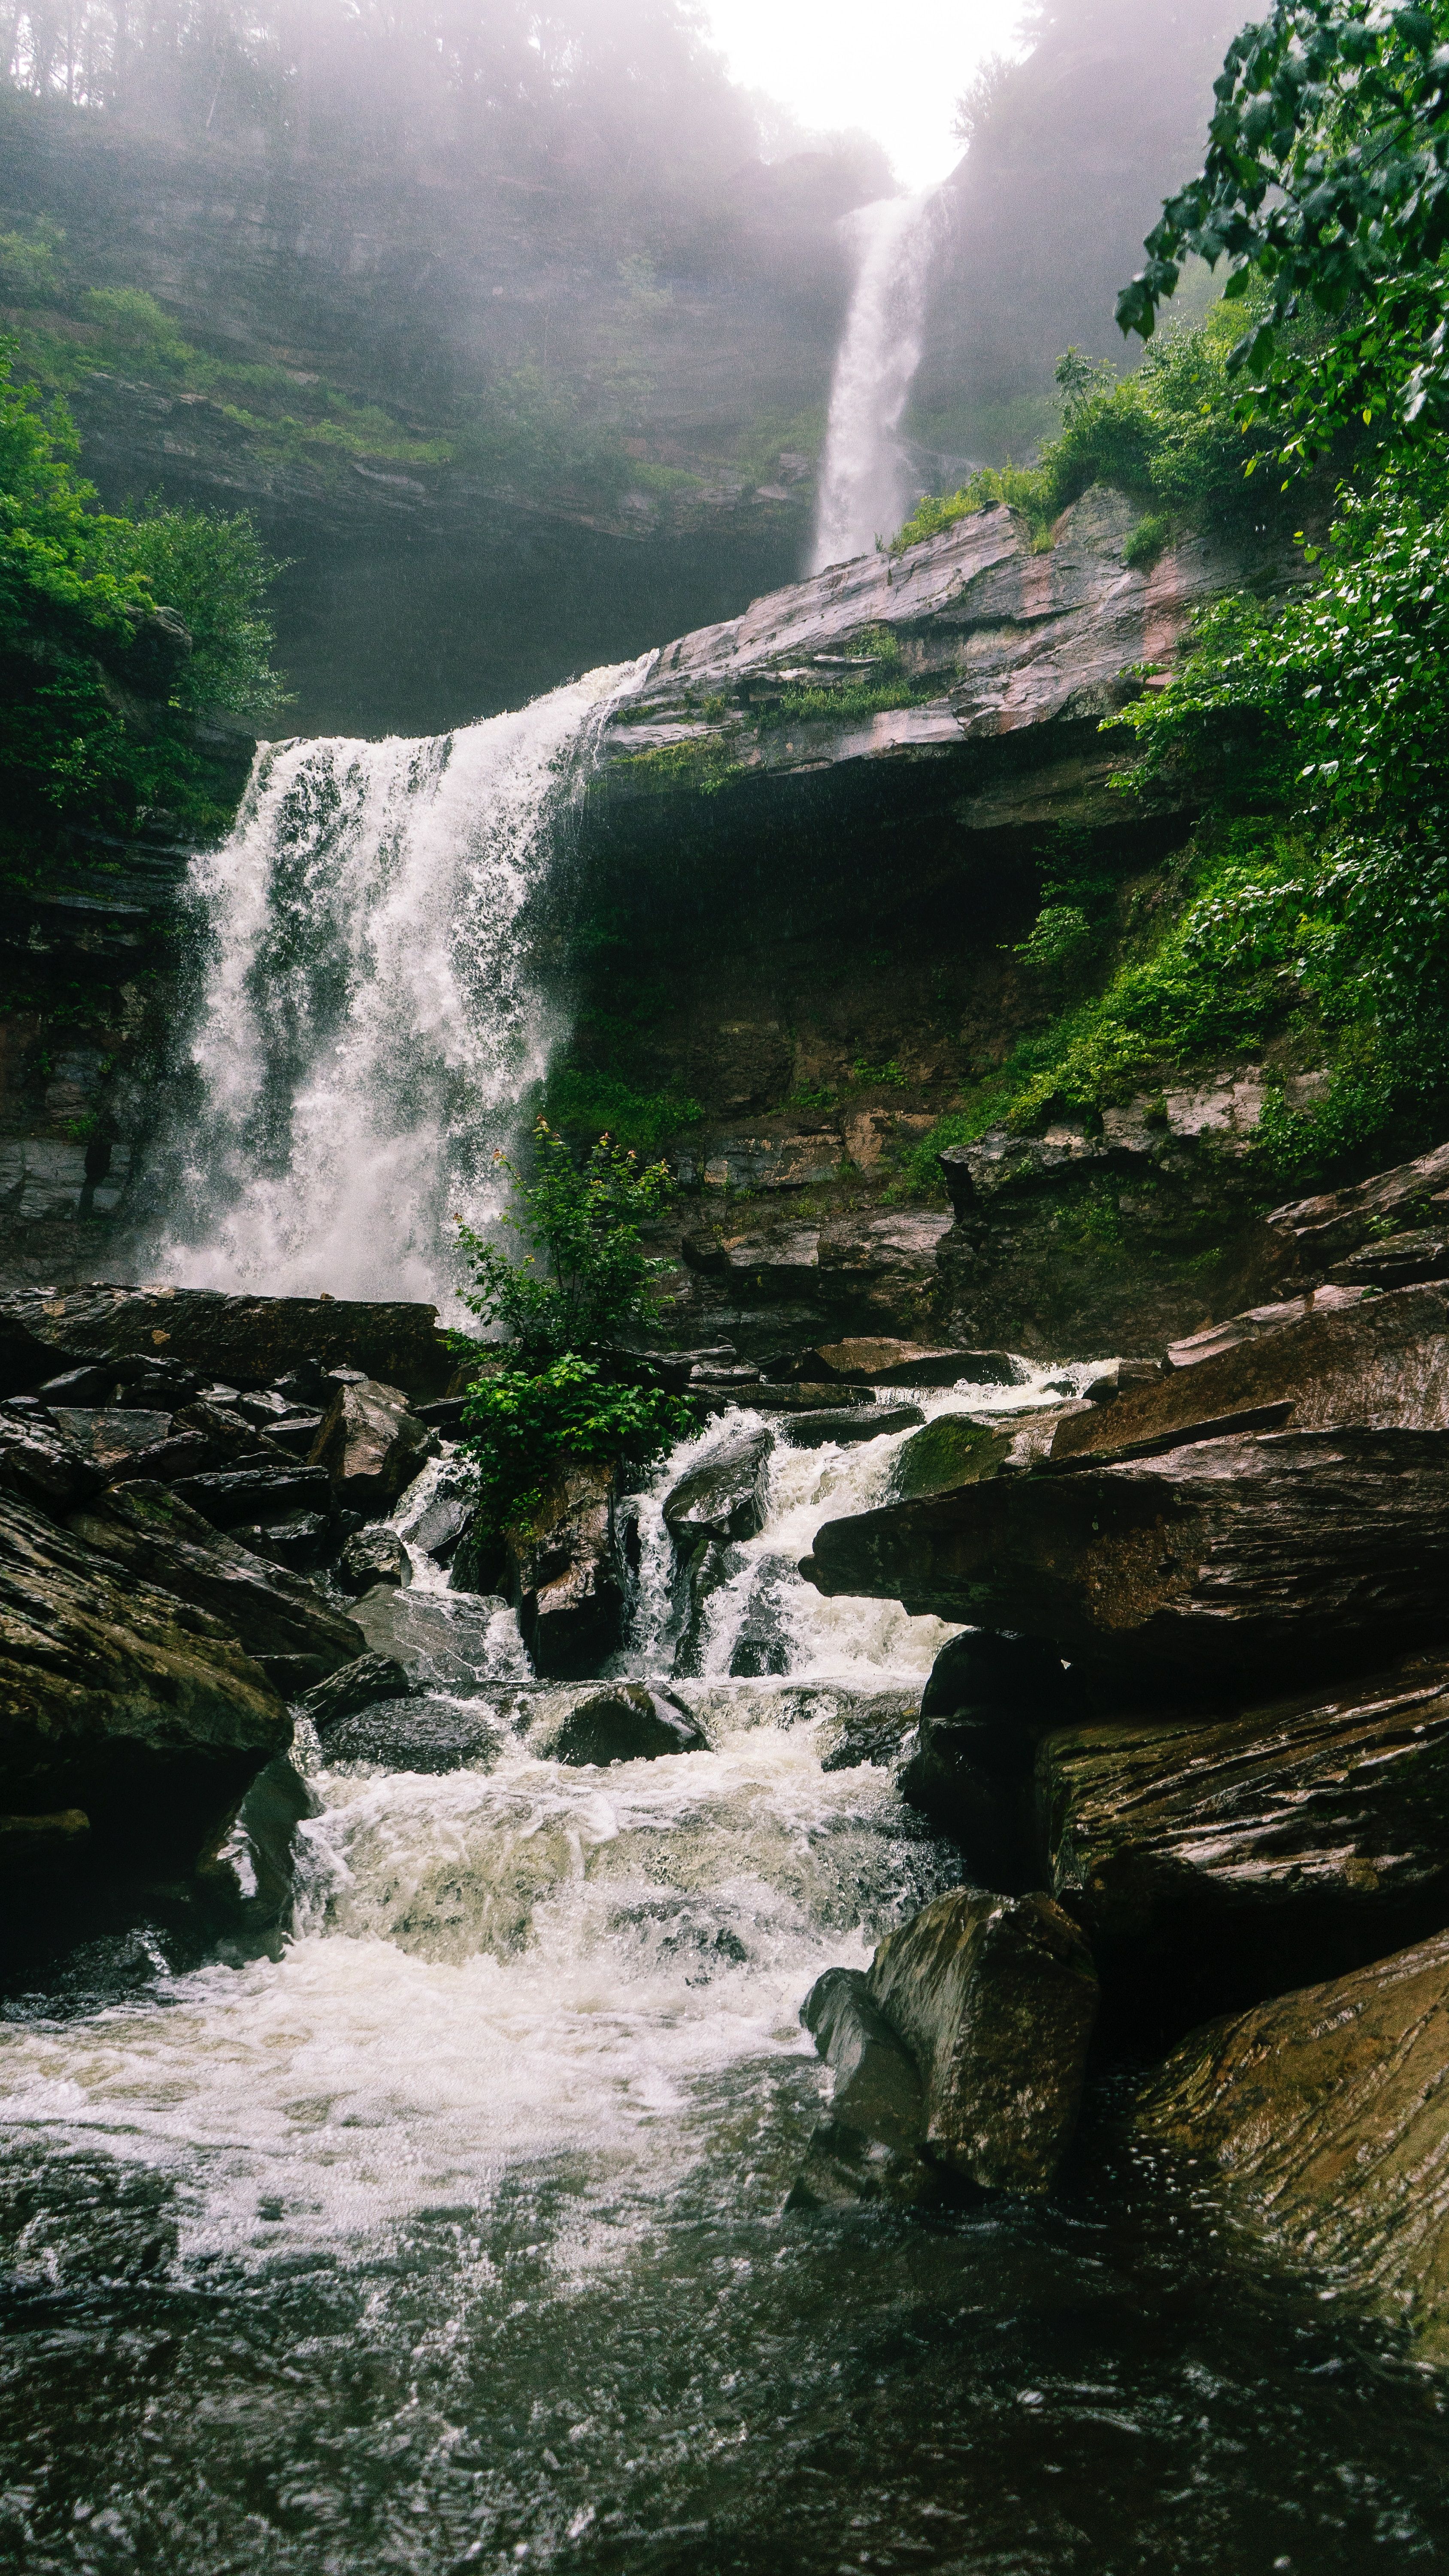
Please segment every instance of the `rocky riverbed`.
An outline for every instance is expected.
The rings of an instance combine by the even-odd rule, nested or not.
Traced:
[[[1373,2546],[1429,2557],[1449,2539],[1434,2459],[1449,2313],[1442,2069],[1449,1914],[1449,1644],[1443,1609],[1449,1265],[1433,1249],[1449,1154],[1268,1220],[1281,1295],[1166,1349],[1055,1363],[896,1336],[615,1355],[693,1392],[702,1427],[655,1475],[572,1474],[497,1554],[475,1535],[448,1352],[427,1309],[103,1288],[0,1300],[7,2202],[13,2212],[6,2532],[30,2565],[108,2567],[173,2535],[237,2566],[257,2526],[268,2565],[355,2567],[407,2542],[414,2564],[609,2566],[777,2563],[966,2565],[1360,2566]]]

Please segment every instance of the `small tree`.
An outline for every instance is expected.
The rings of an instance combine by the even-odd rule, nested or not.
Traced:
[[[512,1182],[518,1207],[502,1220],[532,1248],[517,1265],[460,1220],[460,1236],[477,1284],[464,1301],[483,1321],[507,1328],[521,1364],[481,1376],[464,1403],[464,1445],[476,1470],[479,1532],[491,1539],[540,1510],[548,1482],[565,1464],[626,1456],[636,1465],[646,1465],[695,1425],[691,1405],[659,1388],[608,1384],[594,1354],[624,1327],[649,1323],[658,1311],[650,1280],[667,1265],[644,1253],[639,1227],[667,1204],[673,1185],[664,1163],[640,1169],[634,1156],[602,1136],[580,1169],[561,1136],[540,1117],[535,1126],[535,1171],[529,1180],[501,1153],[495,1160]]]
[[[501,1221],[532,1247],[518,1264],[459,1219],[460,1241],[470,1261],[476,1287],[463,1300],[485,1323],[503,1325],[532,1366],[539,1367],[567,1352],[587,1352],[614,1338],[624,1328],[652,1322],[659,1302],[649,1283],[667,1264],[644,1253],[639,1227],[666,1207],[674,1186],[663,1162],[640,1169],[633,1153],[620,1150],[607,1134],[599,1139],[580,1169],[564,1140],[541,1116],[534,1128],[535,1172],[530,1180],[501,1152],[494,1160],[512,1182],[518,1205]]]

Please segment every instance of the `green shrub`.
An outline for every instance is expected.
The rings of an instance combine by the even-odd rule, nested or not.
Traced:
[[[567,1464],[626,1456],[635,1466],[646,1466],[695,1426],[689,1403],[658,1390],[605,1384],[596,1363],[567,1351],[539,1370],[505,1369],[478,1379],[464,1400],[461,1444],[476,1476],[478,1522],[482,1536],[495,1540],[509,1524],[528,1521],[540,1511],[550,1479]]]
[[[644,1254],[639,1226],[662,1211],[672,1193],[672,1179],[663,1163],[641,1169],[634,1155],[602,1136],[578,1168],[564,1139],[541,1117],[534,1126],[534,1173],[528,1178],[501,1152],[494,1160],[512,1184],[517,1206],[502,1222],[532,1248],[518,1264],[460,1220],[459,1235],[476,1283],[463,1300],[485,1323],[503,1325],[535,1368],[606,1343],[625,1328],[649,1323],[658,1307],[649,1282],[668,1265]]]
[[[1145,515],[1131,532],[1124,545],[1122,558],[1131,568],[1146,571],[1156,562],[1169,541],[1170,525],[1167,517],[1159,513]]]

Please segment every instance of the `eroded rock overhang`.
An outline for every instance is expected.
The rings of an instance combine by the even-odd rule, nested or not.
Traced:
[[[1168,677],[1200,606],[1245,585],[1268,595],[1300,577],[1301,558],[1206,535],[1187,535],[1142,570],[1125,559],[1139,513],[1125,496],[1097,485],[1064,513],[1043,551],[1006,506],[990,507],[903,553],[859,557],[754,602],[741,617],[694,632],[663,648],[617,705],[601,739],[593,796],[610,818],[647,837],[651,818],[672,835],[691,814],[716,839],[722,825],[748,830],[767,790],[770,805],[834,802],[842,792],[871,806],[877,778],[892,802],[946,813],[968,833],[1123,822],[1127,809],[1112,779],[1131,752],[1126,736],[1103,726],[1138,694]],[[1160,782],[1131,802],[1140,817],[1185,810],[1192,798],[1186,782]]]

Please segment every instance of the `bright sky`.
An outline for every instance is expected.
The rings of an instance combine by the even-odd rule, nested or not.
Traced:
[[[883,142],[902,181],[916,190],[941,180],[961,155],[951,131],[953,105],[981,57],[1010,46],[1022,0],[819,0],[707,0],[707,15],[734,77],[748,88],[764,89],[813,129],[863,128]]]

